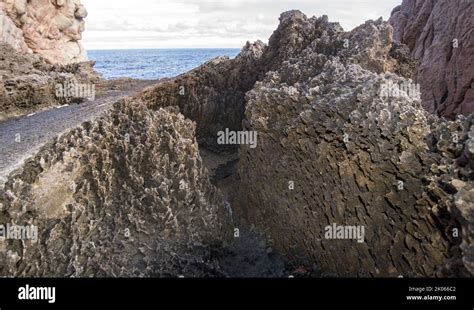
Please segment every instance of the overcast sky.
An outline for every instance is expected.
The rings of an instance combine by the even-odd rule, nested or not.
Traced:
[[[277,26],[280,13],[292,9],[298,9],[309,16],[329,15],[330,21],[339,21],[345,30],[349,30],[369,19],[388,18],[393,8],[403,0],[82,0],[89,13],[86,19],[86,30],[83,34],[83,42],[87,49],[156,48],[203,48],[222,47],[240,48],[248,41],[261,40],[265,42]]]

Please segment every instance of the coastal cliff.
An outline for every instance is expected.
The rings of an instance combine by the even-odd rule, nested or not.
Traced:
[[[326,17],[308,18],[298,10],[282,14],[279,27],[271,37],[267,47],[261,43],[247,44],[235,60],[219,59],[152,89],[139,96],[151,109],[171,105],[179,106],[186,116],[197,122],[201,145],[218,152],[224,150],[217,145],[217,132],[226,129],[256,131],[259,137],[256,149],[244,144],[240,149],[237,180],[233,187],[239,191],[231,202],[238,216],[267,233],[267,239],[294,267],[301,266],[310,273],[319,268],[327,275],[344,276],[440,276],[469,275],[472,271],[472,230],[473,180],[472,117],[461,117],[455,122],[444,121],[424,110],[418,86],[409,79],[418,68],[407,47],[393,41],[391,25],[380,20],[368,22],[347,33],[336,23],[329,23]],[[332,224],[365,226],[369,235],[363,244],[346,241],[324,240],[324,228]],[[248,81],[245,85],[255,84],[250,91],[238,84],[229,87],[228,81]],[[240,125],[235,119],[243,109],[245,114]]]
[[[298,13],[282,16],[280,28],[269,41],[277,40],[279,33],[306,38],[301,32],[316,34],[299,54],[289,58],[276,70],[268,73],[246,96],[246,130],[259,132],[258,148],[242,147],[239,168],[239,192],[236,205],[242,216],[267,233],[275,248],[296,266],[303,266],[307,270],[319,267],[327,276],[398,277],[469,275],[472,270],[473,153],[472,144],[473,118],[460,117],[456,122],[446,122],[424,111],[416,88],[389,93],[384,92],[389,85],[412,85],[412,81],[395,74],[399,55],[392,41],[392,28],[384,21],[370,21],[348,33],[324,19],[309,19]],[[347,240],[326,239],[325,228],[334,224],[365,227],[366,237],[363,243]],[[453,234],[453,228],[465,234]],[[298,33],[292,29],[304,29]]]
[[[263,235],[270,248],[281,256],[290,270],[296,270],[304,276],[415,277],[473,276],[474,270],[473,252],[474,198],[474,117],[461,115],[454,121],[447,121],[426,111],[417,84],[409,79],[418,68],[409,48],[393,39],[393,28],[383,20],[369,21],[347,33],[338,23],[330,23],[327,16],[309,18],[299,10],[281,14],[279,26],[266,45],[261,42],[248,43],[235,59],[218,58],[180,76],[160,83],[129,99],[117,102],[110,112],[59,137],[9,176],[0,194],[0,221],[39,227],[39,241],[5,240],[0,245],[0,276],[230,276],[220,264],[235,236],[235,229],[244,222]],[[227,185],[212,184],[209,170],[203,163],[204,152],[219,154],[233,153],[237,157],[236,172]],[[363,241],[327,239],[324,228],[335,224],[364,227],[366,233]],[[254,146],[218,143],[218,132],[227,130],[258,133],[258,142]]]

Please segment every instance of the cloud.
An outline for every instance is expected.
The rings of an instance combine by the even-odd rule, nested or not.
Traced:
[[[248,40],[253,41],[259,39],[265,42],[277,26],[280,13],[292,9],[299,9],[309,16],[328,15],[331,21],[338,21],[347,31],[369,19],[375,19],[381,16],[387,19],[391,11],[401,0],[274,0],[112,0],[81,0],[89,12],[86,22],[86,31],[83,35],[83,41],[87,49],[119,48],[221,47],[241,47]]]

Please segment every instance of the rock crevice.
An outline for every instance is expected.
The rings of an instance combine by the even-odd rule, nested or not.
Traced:
[[[308,18],[300,11],[290,11],[281,15],[280,24],[266,47],[262,42],[248,43],[235,59],[217,58],[188,73],[161,83],[126,101],[118,102],[109,114],[72,131],[41,151],[21,169],[11,174],[0,196],[1,207],[0,220],[38,225],[42,234],[38,244],[9,241],[0,245],[4,253],[1,273],[6,275],[131,276],[177,275],[222,276],[234,268],[221,268],[216,258],[224,255],[237,223],[244,221],[267,238],[265,246],[279,254],[290,268],[310,275],[376,277],[473,276],[472,241],[474,179],[473,116],[460,116],[454,121],[447,121],[425,111],[416,89],[399,87],[411,84],[415,65],[406,46],[393,42],[393,28],[384,20],[370,21],[347,33],[336,23],[329,23],[327,16]],[[237,174],[232,177],[233,197],[226,197],[210,182],[208,170],[203,166],[199,148],[219,154],[237,147],[217,144],[218,132],[226,128],[258,132],[258,142],[255,148],[245,145],[238,146],[238,163],[233,156],[217,177],[226,178],[237,164]],[[325,228],[333,224],[365,228],[364,242],[327,238]],[[245,274],[255,274],[251,267]]]

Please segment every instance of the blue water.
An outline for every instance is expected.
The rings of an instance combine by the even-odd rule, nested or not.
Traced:
[[[122,77],[128,77],[140,79],[157,79],[167,77],[173,77],[186,72],[199,66],[207,61],[219,56],[228,56],[233,59],[239,52],[239,49],[150,49],[146,50],[90,50],[88,53],[90,60],[96,61],[95,69],[104,75],[102,76],[107,79],[114,79]]]

